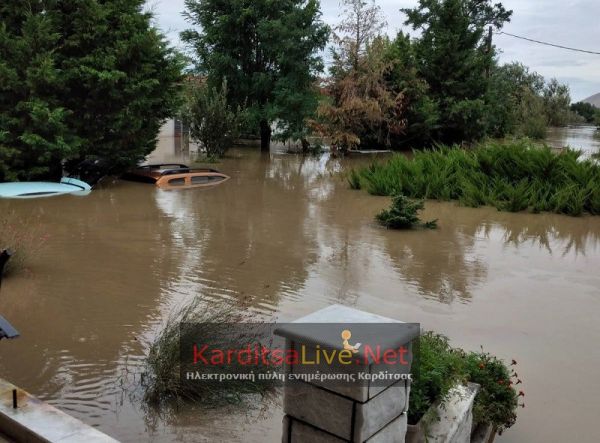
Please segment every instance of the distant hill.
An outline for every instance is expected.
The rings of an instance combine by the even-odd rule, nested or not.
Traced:
[[[600,108],[600,93],[596,94],[581,101],[588,103],[589,103],[599,108]]]

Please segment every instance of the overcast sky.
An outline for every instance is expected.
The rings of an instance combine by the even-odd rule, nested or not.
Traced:
[[[503,0],[505,7],[513,10],[512,21],[503,28],[506,32],[565,46],[600,52],[600,0]],[[540,45],[502,35],[494,35],[494,41],[501,53],[500,59],[504,62],[517,61],[521,62],[548,78],[555,77],[570,86],[573,100],[577,101],[600,92],[600,56],[564,50]],[[179,32],[187,28],[188,24],[181,14],[184,9],[184,0],[148,0],[148,6],[155,13],[157,25],[166,33],[175,46],[180,46]],[[409,30],[403,24],[405,19],[399,8],[414,7],[418,0],[378,0],[388,22],[388,34],[393,35],[400,29]],[[333,26],[339,19],[339,0],[321,0],[324,21]]]

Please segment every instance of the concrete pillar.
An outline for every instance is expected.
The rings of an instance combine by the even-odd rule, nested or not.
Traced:
[[[385,363],[373,356],[375,350],[411,349],[411,343],[419,334],[419,325],[406,323],[339,305],[333,305],[279,328],[275,333],[286,338],[286,349],[296,350],[314,364],[299,364],[286,367],[287,380],[284,390],[284,404],[283,443],[340,443],[344,442],[369,443],[404,443],[407,426],[407,413],[409,401],[410,381],[405,377],[411,370],[411,353],[407,354],[408,363],[396,364]],[[352,355],[352,364],[325,362],[316,355],[324,350],[342,352]],[[348,374],[348,380],[343,381],[295,379],[310,374]],[[373,375],[380,376],[386,372],[389,379],[369,380]],[[342,336],[348,336],[347,331],[351,331],[351,338],[344,341]],[[356,376],[350,381],[350,375]]]

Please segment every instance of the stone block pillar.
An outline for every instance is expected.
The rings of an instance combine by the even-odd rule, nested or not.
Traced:
[[[279,328],[275,333],[286,338],[286,348],[296,350],[309,361],[318,363],[307,365],[301,364],[286,367],[286,374],[292,374],[293,383],[286,381],[284,392],[284,404],[283,443],[404,443],[407,426],[407,412],[409,403],[410,381],[405,375],[410,373],[412,360],[396,366],[371,357],[376,353],[371,346],[375,343],[383,349],[411,349],[412,342],[419,334],[419,325],[406,323],[339,305],[333,305]],[[343,351],[352,356],[352,364],[335,364],[330,361],[323,363],[323,356],[319,359],[317,353],[324,351]],[[309,374],[346,374],[355,376],[352,381],[336,382],[329,380],[297,378]],[[387,374],[385,379],[372,380],[373,375],[380,376]]]

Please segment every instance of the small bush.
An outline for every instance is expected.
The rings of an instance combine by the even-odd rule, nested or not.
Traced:
[[[500,433],[509,428],[516,422],[517,416],[516,412],[519,396],[524,395],[522,392],[518,394],[513,386],[515,382],[520,383],[518,376],[514,370],[506,366],[501,360],[487,353],[469,353],[464,358],[465,370],[468,381],[479,384],[480,388],[475,401],[473,409],[475,423],[492,423]]]
[[[423,223],[418,216],[418,212],[424,208],[424,201],[413,201],[401,194],[392,198],[392,204],[390,208],[379,213],[376,218],[379,223],[389,229],[409,229],[417,227],[423,227],[433,229],[437,228],[437,219]]]
[[[185,96],[184,105],[180,113],[183,121],[189,123],[190,129],[190,136],[193,141],[202,145],[208,158],[218,158],[223,156],[239,133],[240,117],[240,110],[234,110],[227,104],[227,85],[225,81],[221,89],[211,88],[204,84],[189,84],[185,90]]]
[[[447,398],[450,391],[456,384],[464,382],[463,359],[462,354],[450,347],[448,337],[430,332],[426,332],[420,336],[418,351],[415,356],[414,366],[419,369],[411,386],[410,399],[410,407],[408,413],[409,424],[417,424],[435,402],[443,403]],[[434,418],[426,416],[426,420]]]

